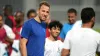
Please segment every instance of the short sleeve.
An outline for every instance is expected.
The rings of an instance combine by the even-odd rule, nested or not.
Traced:
[[[63,48],[66,49],[70,49],[70,41],[71,33],[71,29],[67,34],[64,41]]]
[[[30,34],[31,27],[28,21],[26,22],[25,22],[22,28],[21,35],[22,39],[23,38],[29,39],[28,38]]]
[[[81,28],[82,24],[82,20],[79,20],[75,22],[72,28],[73,29]]]

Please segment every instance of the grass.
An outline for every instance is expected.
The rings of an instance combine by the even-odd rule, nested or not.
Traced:
[[[100,33],[100,29],[93,29],[95,30]]]

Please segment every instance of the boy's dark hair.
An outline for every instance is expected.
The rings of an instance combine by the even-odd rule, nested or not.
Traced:
[[[93,18],[91,17],[95,17],[95,13],[93,9],[94,8],[88,7],[84,8],[83,8],[81,12],[81,17],[82,23],[86,23],[91,21],[90,20]]]
[[[69,13],[75,13],[75,15],[77,15],[77,11],[73,8],[71,8],[66,12]]]
[[[55,20],[55,21],[50,22],[48,26],[49,30],[50,29],[53,27],[57,28],[55,27],[57,27],[61,28],[59,29],[61,30],[63,26],[60,22]]]
[[[50,4],[48,2],[44,1],[42,1],[39,5],[39,9],[40,9],[42,5],[48,6],[50,9]]]
[[[35,9],[31,9],[27,12],[27,16],[28,18],[30,14],[33,13],[36,15],[37,15],[36,10]]]

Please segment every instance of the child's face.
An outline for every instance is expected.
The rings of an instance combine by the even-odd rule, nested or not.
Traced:
[[[58,27],[53,27],[50,29],[50,33],[53,37],[57,38],[59,36],[60,32],[60,28]]]

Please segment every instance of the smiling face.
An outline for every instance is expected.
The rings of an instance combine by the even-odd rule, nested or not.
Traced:
[[[48,26],[48,27],[50,34],[50,38],[55,39],[53,40],[57,40],[57,36],[58,37],[63,26],[61,22],[60,24],[60,22],[55,20],[56,21],[51,21]]]
[[[57,38],[59,36],[60,32],[60,28],[58,27],[53,27],[49,30],[52,37]]]
[[[76,14],[74,13],[68,13],[68,20],[70,24],[74,24],[76,20]]]
[[[45,21],[49,15],[50,9],[48,6],[44,5],[43,5],[39,8],[38,13],[38,15],[41,21]]]

